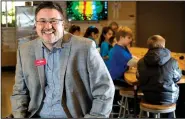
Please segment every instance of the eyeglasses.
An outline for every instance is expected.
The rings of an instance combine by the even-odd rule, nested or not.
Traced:
[[[58,19],[44,20],[45,19],[36,21],[39,25],[46,25],[47,23],[48,22],[53,25],[55,25],[59,23],[59,21],[64,21],[62,19]]]

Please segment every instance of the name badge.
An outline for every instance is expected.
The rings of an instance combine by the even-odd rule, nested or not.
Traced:
[[[38,59],[40,60],[35,60],[35,66],[39,66],[47,64],[46,63],[46,59]]]

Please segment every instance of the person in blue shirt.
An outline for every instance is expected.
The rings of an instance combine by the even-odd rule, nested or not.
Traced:
[[[109,52],[112,47],[112,43],[111,45],[112,42],[110,40],[112,39],[113,41],[114,37],[113,35],[114,35],[113,29],[112,31],[111,27],[103,27],[101,35],[99,40],[100,42],[99,46],[100,48],[100,54],[102,57],[106,65],[107,65],[107,62],[109,58],[108,56]]]
[[[109,53],[108,68],[114,83],[122,86],[128,86],[126,82],[125,84],[124,77],[124,73],[129,67],[130,66],[136,66],[137,64],[138,59],[137,58],[132,56],[132,55],[128,49],[127,46],[129,46],[132,40],[133,34],[131,29],[130,28],[121,26],[116,33],[116,37],[117,43],[111,50]]]
[[[96,43],[96,48],[98,48],[98,46],[96,40],[97,39],[99,35],[99,31],[98,28],[97,28],[94,26],[89,26],[86,31],[84,35],[85,38],[88,38],[92,40]]]
[[[129,66],[137,66],[137,61],[132,55],[128,49],[127,47],[129,46],[132,40],[133,36],[132,30],[130,28],[126,27],[120,26],[117,31],[115,36],[117,41],[117,42],[114,46],[110,51],[109,53],[108,68],[110,74],[113,80],[114,84],[114,85],[122,87],[127,87],[125,88],[132,87],[132,86],[127,83],[124,79],[124,72],[126,72],[128,70]],[[115,93],[114,100],[113,104],[117,104],[118,103],[116,102],[121,100],[121,96],[119,94],[119,90],[116,90]],[[130,100],[128,101],[129,105],[129,109],[133,108],[133,100]],[[114,113],[119,111],[115,108],[113,108]]]

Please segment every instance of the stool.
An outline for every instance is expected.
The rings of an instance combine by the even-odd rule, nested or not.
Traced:
[[[114,118],[113,115],[117,115],[120,114],[112,111],[111,110],[110,118]],[[116,85],[115,86],[115,90],[119,90],[124,88],[124,87]],[[120,105],[118,105],[113,105],[113,107],[116,107]]]
[[[124,88],[123,86],[115,85],[115,90],[125,89]]]
[[[120,89],[120,92],[119,92],[122,97],[121,102],[119,102],[117,103],[121,106],[120,107],[118,118],[120,118],[122,113],[122,108],[124,108],[123,117],[124,118],[125,118],[126,110],[129,116],[130,113],[129,110],[128,98],[134,98],[134,91],[133,87],[128,87],[130,88],[126,88]],[[137,94],[139,97],[143,96],[143,93],[140,91],[139,90]]]
[[[146,111],[147,113],[148,118],[149,116],[149,112],[152,113],[156,114],[155,115],[155,118],[160,118],[160,113],[168,113],[173,112],[174,119],[175,117],[176,119],[175,112],[176,108],[176,104],[164,105],[155,105],[143,102],[141,102],[140,105],[140,111],[139,118],[141,118],[143,111]]]

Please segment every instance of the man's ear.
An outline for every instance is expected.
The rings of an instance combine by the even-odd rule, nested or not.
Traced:
[[[33,29],[34,30],[36,30],[36,24],[34,24]]]
[[[64,19],[62,26],[67,27],[69,26],[69,22],[65,20]]]
[[[68,29],[70,25],[68,25],[70,24],[64,21],[62,25],[64,28],[64,29]]]

